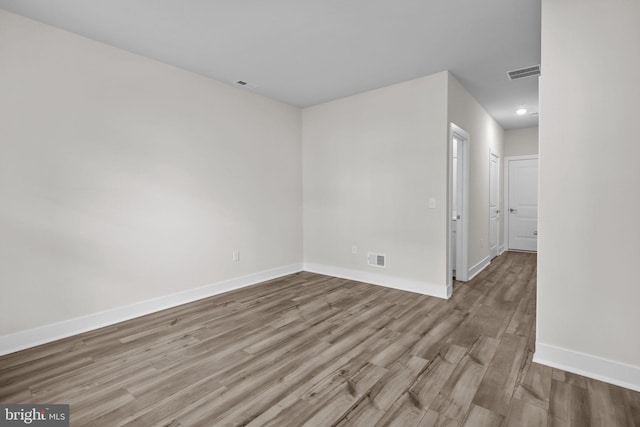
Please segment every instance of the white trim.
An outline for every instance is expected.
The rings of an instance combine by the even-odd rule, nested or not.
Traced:
[[[530,155],[526,155],[512,156],[505,157],[505,160],[524,160],[539,159],[539,154],[534,154]]]
[[[529,160],[534,159],[539,160],[539,154],[535,154],[531,155],[509,156],[504,158],[504,187],[503,208],[505,221],[504,219],[503,224],[504,225],[503,232],[503,238],[504,242],[505,250],[509,250],[509,217],[508,213],[509,205],[509,175],[510,161],[525,160]]]
[[[468,276],[468,280],[471,280],[489,265],[491,260],[490,259],[490,255],[489,255],[483,259],[475,265],[469,269]]]
[[[347,279],[386,287],[401,290],[447,299],[451,297],[452,293],[452,286],[446,285],[441,285],[408,279],[393,277],[376,273],[312,263],[304,263],[304,271]]]
[[[501,158],[490,146],[489,151],[489,166],[490,170],[489,177],[489,208],[488,206],[489,214],[489,238],[488,242],[490,257],[491,259],[491,248],[490,244],[491,238],[491,189],[492,185],[491,178],[491,163],[494,156],[496,159],[496,173],[498,174],[497,181],[497,210],[496,239],[496,256],[500,255],[499,229],[499,225],[501,221],[500,213],[503,213],[500,204],[500,179],[501,173],[500,169],[501,163]]]
[[[630,389],[640,392],[640,367],[631,365],[583,353],[542,343],[536,342],[536,349],[533,357],[533,361],[544,365],[563,370]]]
[[[502,255],[506,250],[506,246],[504,242],[503,244],[499,246],[498,253],[498,255]]]
[[[6,335],[0,337],[0,356],[71,336],[100,328],[205,298],[215,295],[266,281],[302,271],[302,263],[281,267],[192,289],[92,314]]]

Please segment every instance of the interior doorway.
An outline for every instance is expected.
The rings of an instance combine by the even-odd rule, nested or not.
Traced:
[[[468,250],[468,191],[469,163],[468,158],[470,137],[468,133],[451,122],[450,128],[449,149],[449,175],[448,220],[449,240],[448,267],[448,286],[451,287],[454,279],[464,281],[468,281],[468,268],[467,264]]]
[[[538,225],[538,155],[528,156],[507,157],[506,161],[505,194],[505,206],[508,210],[506,214],[505,235],[509,250],[537,251]]]

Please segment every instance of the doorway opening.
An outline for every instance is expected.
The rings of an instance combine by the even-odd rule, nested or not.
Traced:
[[[509,250],[537,252],[538,226],[537,212],[538,208],[538,155],[528,155],[526,156],[515,156],[506,158],[505,173],[505,222],[504,229],[505,241]]]
[[[448,245],[447,280],[448,294],[452,291],[453,280],[468,281],[468,219],[469,151],[469,144],[470,138],[468,133],[451,122],[449,141],[449,169],[448,214]]]

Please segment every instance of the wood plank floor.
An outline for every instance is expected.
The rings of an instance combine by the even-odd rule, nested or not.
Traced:
[[[531,362],[534,342],[536,255],[508,252],[495,260],[469,284],[456,283],[453,299],[445,300],[305,272],[210,298],[0,358],[0,403],[70,403],[72,426],[223,426],[227,425],[264,426],[640,426],[640,394]]]

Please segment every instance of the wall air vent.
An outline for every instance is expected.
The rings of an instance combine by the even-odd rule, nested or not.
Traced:
[[[384,254],[380,254],[372,253],[369,252],[367,256],[368,264],[370,266],[381,268],[385,268],[386,266],[386,257]]]
[[[541,74],[540,69],[540,65],[535,65],[537,66],[533,66],[519,69],[510,71],[507,72],[510,80],[514,80],[523,78],[527,77],[538,76]]]

